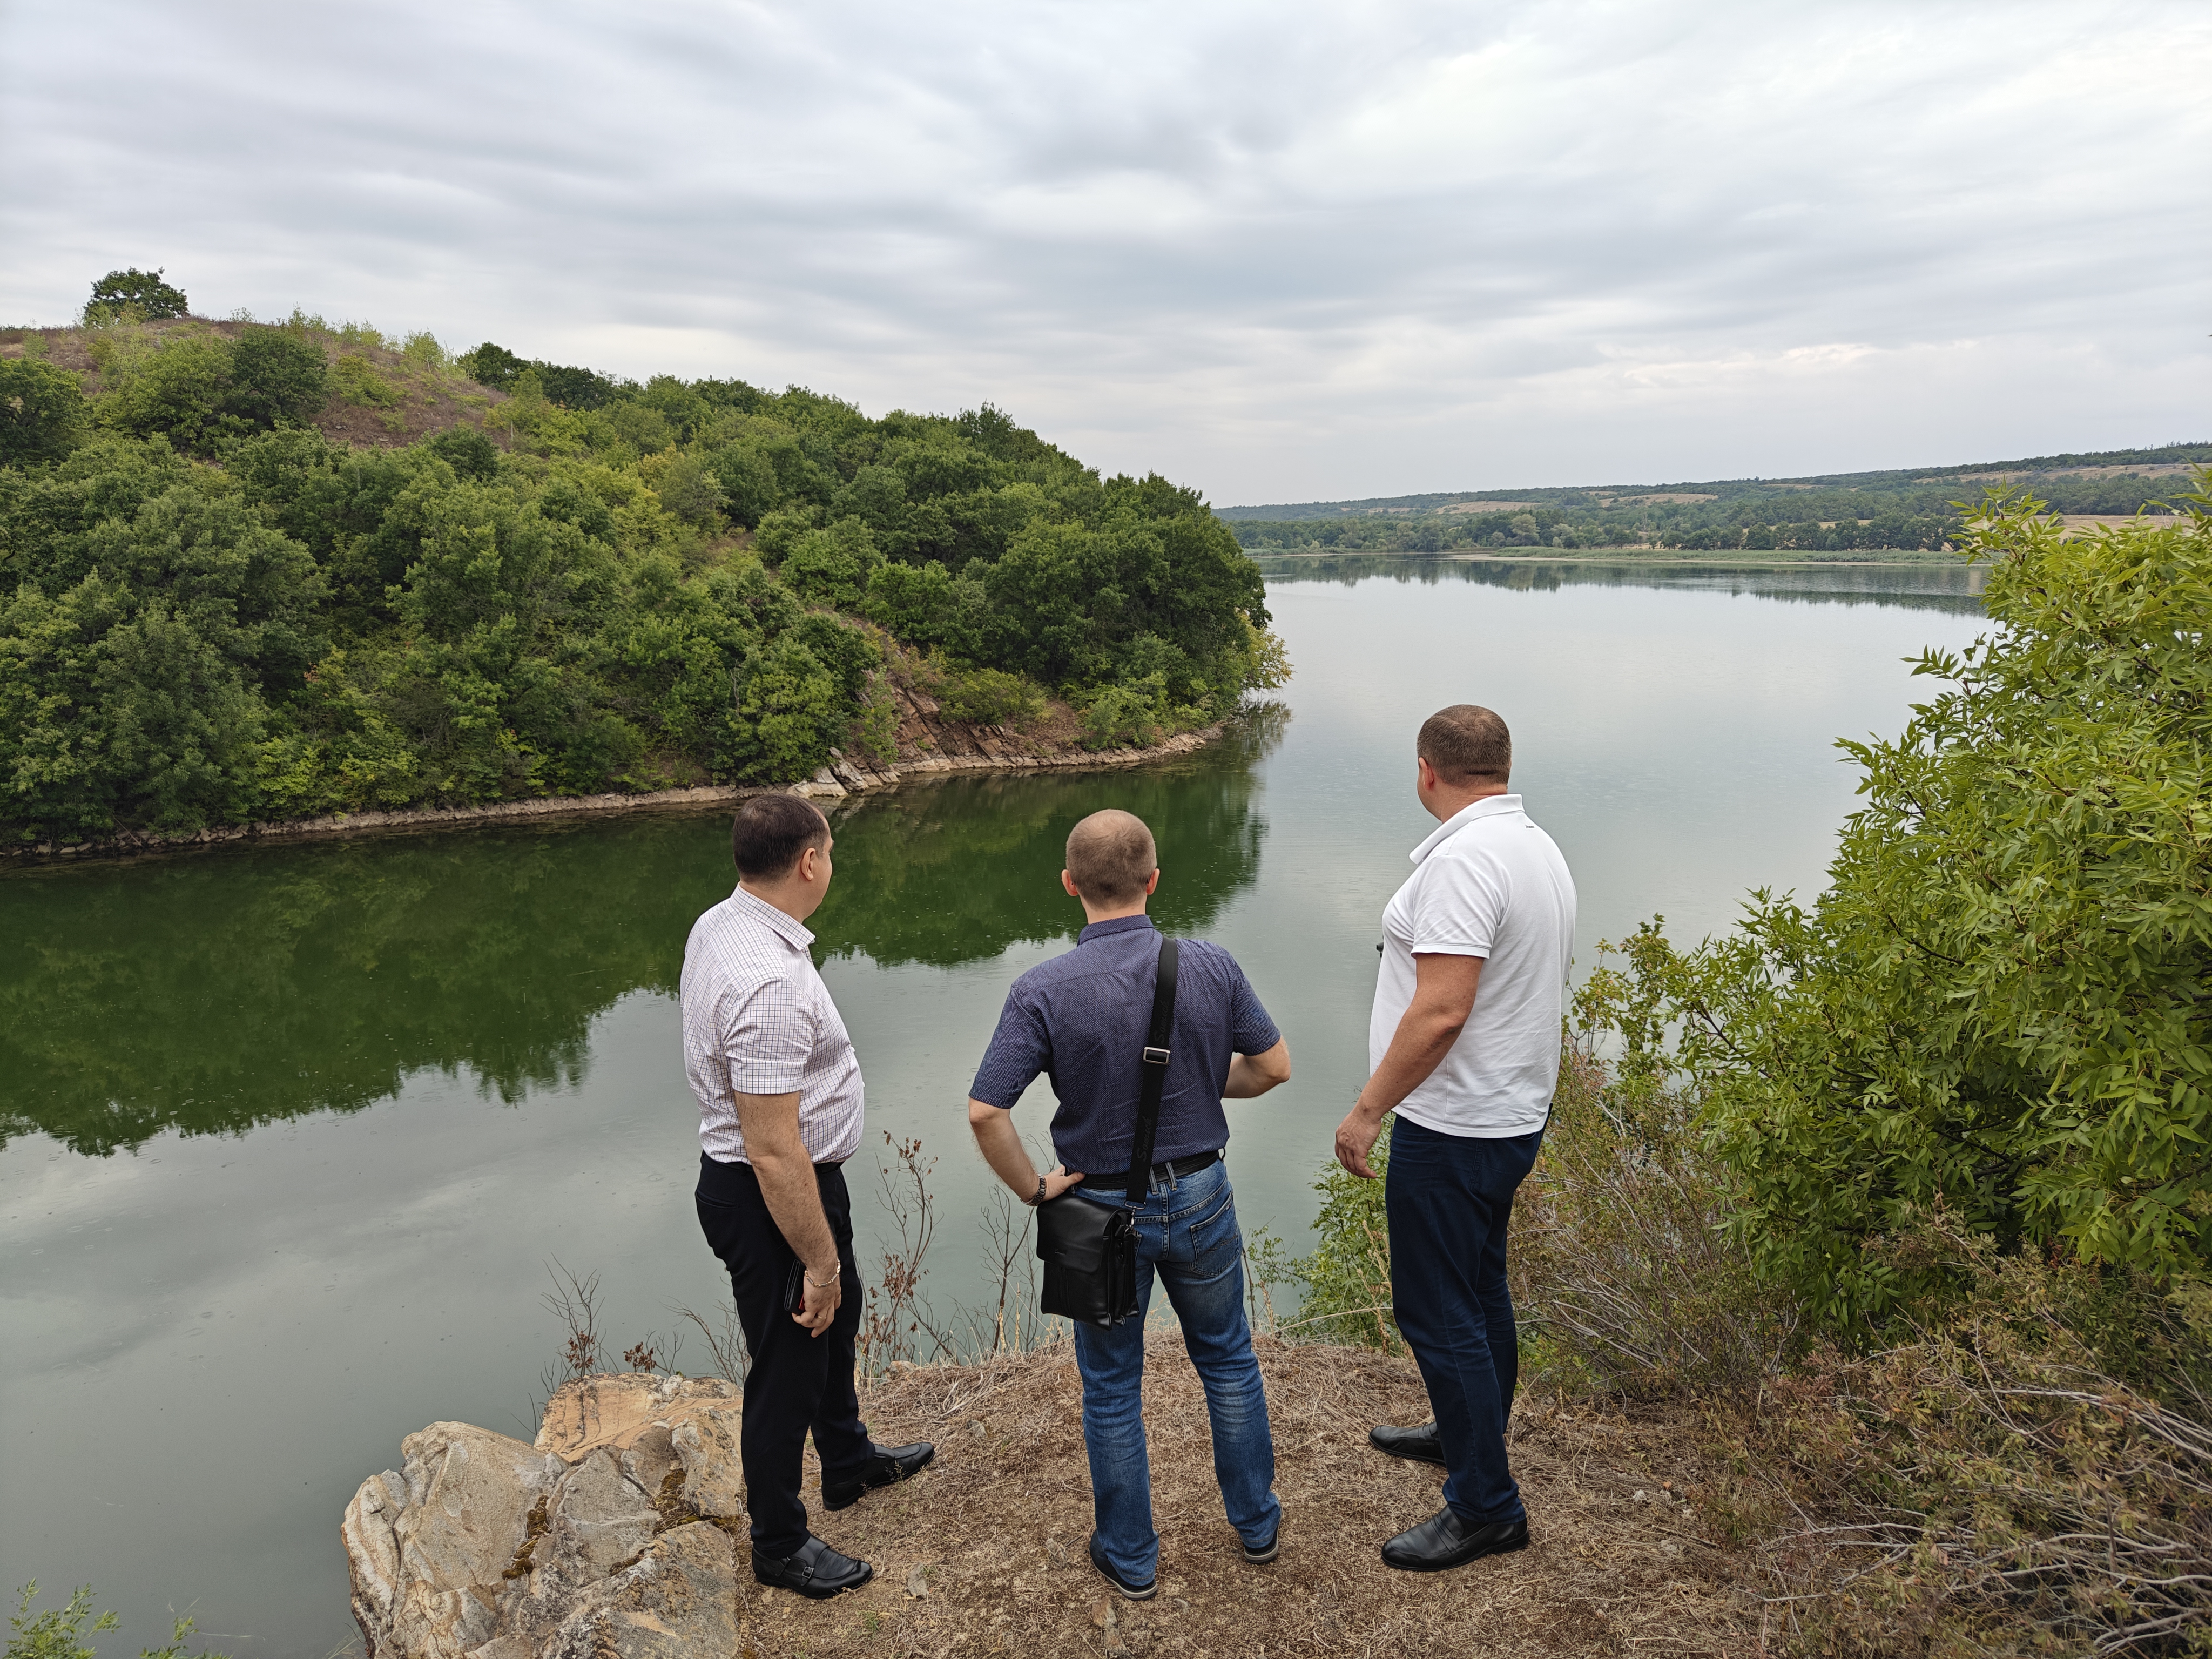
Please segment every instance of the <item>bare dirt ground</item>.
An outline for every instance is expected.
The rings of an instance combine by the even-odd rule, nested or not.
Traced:
[[[1159,1597],[1140,1605],[1115,1597],[1087,1562],[1091,1503],[1073,1352],[1066,1345],[979,1367],[912,1369],[863,1395],[871,1431],[879,1441],[934,1440],[939,1458],[921,1477],[831,1516],[808,1497],[817,1535],[875,1565],[872,1584],[828,1603],[749,1586],[741,1604],[742,1656],[1052,1654],[1255,1659],[1273,1656],[1750,1655],[1762,1651],[1759,1608],[1735,1588],[1737,1559],[1704,1535],[1697,1510],[1710,1470],[1696,1423],[1680,1413],[1627,1418],[1583,1403],[1522,1400],[1512,1449],[1531,1516],[1532,1547],[1443,1575],[1406,1575],[1381,1565],[1380,1542],[1439,1508],[1442,1472],[1382,1456],[1364,1443],[1372,1423],[1422,1421],[1426,1401],[1410,1362],[1344,1348],[1261,1341],[1285,1515],[1281,1557],[1266,1568],[1245,1565],[1213,1481],[1202,1395],[1175,1331],[1154,1333],[1146,1378],[1146,1415],[1162,1550]]]

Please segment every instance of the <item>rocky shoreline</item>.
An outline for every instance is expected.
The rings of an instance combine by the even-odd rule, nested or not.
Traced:
[[[958,722],[945,716],[934,699],[920,688],[893,687],[900,716],[892,761],[878,762],[832,750],[830,762],[809,779],[787,787],[790,792],[828,800],[898,786],[901,782],[978,770],[1111,769],[1135,766],[1194,752],[1220,737],[1224,725],[1180,734],[1145,748],[1092,751],[1079,746],[1073,713],[1057,704],[1046,720],[1028,729]],[[366,811],[310,818],[214,826],[187,832],[137,831],[75,843],[50,842],[0,850],[0,859],[29,862],[186,851],[206,848],[472,827],[503,823],[650,811],[705,811],[776,790],[775,786],[708,786],[658,791],[543,798],[449,808]]]

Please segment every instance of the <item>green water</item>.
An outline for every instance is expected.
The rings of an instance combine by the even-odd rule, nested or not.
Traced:
[[[114,1651],[151,1641],[188,1606],[233,1654],[325,1656],[349,1636],[337,1513],[361,1478],[396,1463],[401,1434],[453,1417],[523,1434],[556,1326],[537,1301],[549,1260],[601,1274],[607,1333],[619,1343],[672,1327],[674,1304],[711,1310],[726,1290],[690,1213],[696,1121],[682,1079],[672,996],[690,921],[728,890],[726,824],[714,817],[635,817],[13,872],[0,878],[0,1310],[6,1583],[94,1582],[126,1615]],[[840,812],[837,886],[815,921],[824,973],[853,1031],[868,1080],[872,1133],[918,1137],[933,1157],[940,1230],[927,1285],[944,1314],[979,1296],[977,1218],[992,1189],[967,1143],[961,1103],[1010,978],[1066,945],[1081,916],[1055,880],[1067,825],[1105,804],[1139,811],[1158,833],[1164,876],[1155,913],[1237,951],[1290,1041],[1297,1075],[1279,1092],[1229,1109],[1241,1213],[1297,1240],[1314,1209],[1309,1183],[1363,1068],[1376,915],[1429,823],[1409,798],[1411,732],[1439,703],[1474,699],[1505,712],[1517,736],[1516,785],[1574,865],[1582,896],[1582,954],[1656,910],[1684,935],[1726,926],[1748,886],[1814,887],[1852,788],[1829,740],[1897,726],[1916,690],[1899,659],[1929,645],[1956,648],[1982,628],[1972,573],[1945,567],[1671,570],[1565,564],[1309,560],[1274,567],[1270,599],[1299,672],[1281,702],[1203,755],[1144,772],[951,779],[850,804]],[[1034,1132],[1050,1114],[1042,1085],[1018,1120]],[[872,1192],[879,1139],[853,1172]]]

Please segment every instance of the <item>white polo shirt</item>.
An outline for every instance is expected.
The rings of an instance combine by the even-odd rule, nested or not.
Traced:
[[[1504,1138],[1528,1133],[1545,1125],[1557,1081],[1577,898],[1570,872],[1554,842],[1528,817],[1517,793],[1480,799],[1442,824],[1410,854],[1417,868],[1385,908],[1383,946],[1370,1032],[1370,1070],[1379,1065],[1415,992],[1415,954],[1466,955],[1485,959],[1470,1018],[1437,1069],[1396,1108],[1402,1115],[1438,1133],[1474,1138]]]
[[[747,1162],[734,1095],[799,1093],[799,1123],[802,1144],[812,1163],[842,1164],[860,1148],[865,1103],[861,1075],[848,1033],[809,954],[814,934],[802,925],[740,886],[726,900],[700,915],[688,939],[681,981],[682,1027],[687,1076],[701,1110],[700,1139],[705,1153],[718,1163]]]

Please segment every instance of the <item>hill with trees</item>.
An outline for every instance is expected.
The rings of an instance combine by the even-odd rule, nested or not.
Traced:
[[[2212,460],[2212,443],[2179,443],[2159,447],[2045,456],[1972,465],[1806,477],[1450,493],[1217,508],[1248,550],[1438,553],[1499,547],[1629,548],[1821,555],[1869,550],[1936,551],[1959,541],[1965,523],[1959,503],[1977,501],[1990,484],[2022,485],[2059,515],[2128,515],[2163,502],[2187,487],[2189,469]]]
[[[1091,747],[1126,745],[1211,722],[1286,672],[1256,568],[1196,493],[1158,476],[1105,477],[994,409],[869,418],[851,404],[806,390],[660,375],[640,384],[520,357],[489,343],[455,359],[426,333],[402,339],[297,313],[279,323],[196,319],[159,271],[105,277],[76,328],[0,331],[0,840],[16,845],[352,811],[808,776],[835,747],[872,754],[889,741],[890,676],[925,674],[972,719],[1017,721],[1056,696],[1073,707]]]

